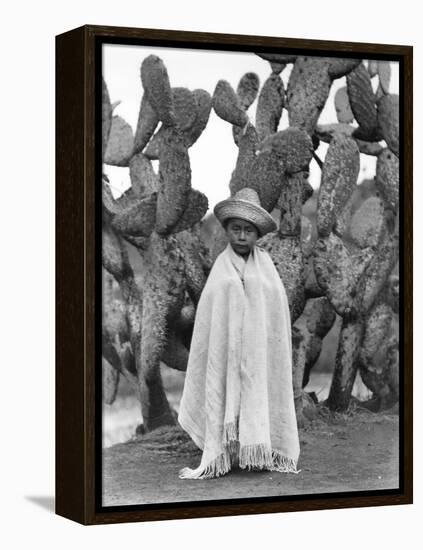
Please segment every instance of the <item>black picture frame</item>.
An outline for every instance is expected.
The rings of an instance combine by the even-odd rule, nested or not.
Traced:
[[[413,503],[413,463],[412,444],[413,422],[412,367],[412,232],[413,196],[412,189],[413,51],[411,46],[237,35],[87,25],[56,36],[56,344],[56,513],[83,524],[98,524],[218,516],[403,504]],[[110,507],[101,507],[101,367],[101,256],[101,206],[95,184],[101,179],[101,59],[101,47],[107,43],[247,52],[278,52],[329,56],[358,57],[399,61],[400,70],[400,171],[401,193],[400,210],[401,230],[400,269],[402,288],[400,299],[400,348],[401,368],[400,427],[400,486],[398,490],[374,491],[219,501]]]

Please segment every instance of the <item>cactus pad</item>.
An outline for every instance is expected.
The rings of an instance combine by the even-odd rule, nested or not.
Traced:
[[[325,336],[332,326],[335,321],[336,317],[335,313],[332,307],[326,297],[322,297],[314,299],[308,301],[304,310],[306,317],[306,325],[309,332],[321,338]]]
[[[161,148],[163,144],[173,133],[172,127],[161,125],[157,132],[153,136],[144,150],[144,155],[150,160],[158,160],[160,157]]]
[[[318,197],[317,224],[318,232],[320,236],[327,236],[331,231],[337,217],[342,211],[349,198],[355,189],[360,167],[360,155],[356,142],[352,138],[339,134],[335,134],[331,142],[326,155],[322,173],[322,180]]]
[[[132,204],[136,197],[132,188],[133,187],[128,188],[125,192],[115,199],[112,194],[111,190],[107,182],[103,180],[102,187],[102,193],[103,213],[107,214],[104,221],[110,221],[114,215],[124,213]]]
[[[313,154],[313,144],[309,135],[303,130],[294,127],[290,127],[286,129],[270,136],[262,143],[260,147],[262,152],[269,150],[273,150],[282,160],[285,166],[287,173],[292,174],[303,170],[307,170]]]
[[[335,104],[335,108],[338,122],[343,123],[349,124],[353,122],[354,117],[349,101],[348,93],[346,87],[342,87],[337,90],[334,100]]]
[[[332,79],[336,79],[346,75],[354,69],[360,64],[361,60],[357,59],[343,58],[330,58],[329,60],[328,71],[329,75]]]
[[[212,100],[213,107],[217,115],[224,120],[238,126],[242,127],[246,125],[248,121],[248,117],[242,107],[237,95],[227,80],[219,80],[215,88]]]
[[[103,178],[102,185],[102,197],[103,211],[107,212],[108,214],[113,215],[121,210],[120,209],[114,198],[112,194],[111,189],[107,182]]]
[[[131,126],[121,117],[114,115],[112,119],[111,129],[104,159],[104,162],[109,165],[125,167],[129,166],[129,161],[132,155],[134,140]]]
[[[103,225],[102,238],[102,263],[105,269],[118,280],[123,276],[126,271],[131,269],[128,258],[127,253],[121,238],[109,225]]]
[[[385,94],[379,82],[375,95],[376,101],[377,103]]]
[[[353,387],[357,372],[357,358],[359,354],[360,344],[362,340],[363,330],[363,322],[359,319],[350,319],[344,317],[340,333],[333,377],[327,403],[330,409],[336,411],[345,411],[348,407]]]
[[[158,194],[154,193],[146,198],[132,201],[132,204],[125,210],[115,215],[112,221],[112,226],[120,233],[138,237],[148,237],[154,229],[156,215],[157,195]]]
[[[394,155],[390,149],[386,149],[379,155],[376,167],[376,178],[375,180],[377,188],[389,206],[394,210],[398,209],[399,193],[399,163],[398,158]]]
[[[352,111],[356,120],[360,126],[355,132],[355,137],[368,141],[379,141],[380,137],[377,125],[377,121],[376,98],[372,88],[370,76],[363,63],[362,63],[347,75],[347,86],[349,99]]]
[[[372,156],[379,156],[380,154],[383,150],[383,146],[378,143],[365,141],[356,138],[356,142],[358,146],[360,153],[361,153]]]
[[[209,94],[205,90],[198,89],[191,93],[191,98],[193,102],[191,106],[193,110],[187,109],[190,113],[189,119],[182,111],[183,102],[178,100],[179,108],[175,115],[178,126],[185,126],[185,129],[180,132],[186,146],[191,147],[200,136],[207,124],[211,108],[211,99]],[[173,131],[172,128],[162,125],[150,141],[144,152],[147,157],[152,160],[157,160],[160,156],[160,152],[163,142],[171,136]],[[185,102],[185,108],[189,102]],[[185,125],[189,122],[190,126]]]
[[[383,291],[368,314],[366,320],[365,331],[361,348],[360,359],[360,373],[364,383],[373,393],[373,397],[379,398],[379,408],[390,407],[398,400],[399,392],[399,360],[398,353],[399,339],[398,320],[385,298],[385,294]]]
[[[256,55],[257,55],[263,59],[272,63],[286,64],[293,63],[294,63],[297,57],[296,55],[272,54],[274,53],[256,53]]]
[[[231,195],[233,195],[246,186],[248,181],[252,164],[255,160],[258,137],[255,128],[252,124],[248,124],[240,134],[238,146],[239,147],[237,161],[235,169],[232,174],[231,180],[229,184]]]
[[[158,189],[158,177],[155,173],[149,159],[142,153],[137,153],[131,159],[129,165],[131,184],[135,196],[139,198],[143,197],[157,191]]]
[[[369,60],[368,63],[367,69],[370,76],[372,78],[378,74],[378,61],[376,60]]]
[[[384,223],[384,205],[382,200],[377,197],[370,197],[365,200],[352,216],[350,224],[350,234],[355,244],[361,248],[368,247],[376,247],[382,231]]]
[[[342,134],[346,136],[352,136],[355,130],[353,126],[343,123],[328,123],[330,124],[318,125],[316,126],[314,135],[320,140],[325,142],[330,143],[335,134]]]
[[[186,208],[181,217],[173,228],[171,233],[175,234],[190,228],[197,223],[200,222],[206,213],[208,208],[208,199],[204,194],[196,190],[191,189],[188,196]]]
[[[176,239],[179,247],[183,255],[184,261],[184,269],[186,280],[188,293],[193,303],[197,305],[199,300],[207,278],[206,273],[210,267],[210,259],[206,250],[202,247],[201,240],[199,240],[199,227],[198,225],[190,231],[181,232],[176,235]],[[181,313],[180,322],[191,323],[194,321],[195,312],[189,306],[182,309]],[[192,321],[188,321],[187,314]]]
[[[237,93],[241,107],[245,112],[255,100],[257,96],[260,84],[259,78],[256,73],[250,72],[247,73],[241,78],[237,87]]]
[[[384,148],[379,143],[366,141],[358,139],[354,136],[356,128],[351,125],[343,123],[332,123],[334,124],[317,125],[316,127],[314,136],[323,142],[330,143],[335,133],[343,134],[346,136],[354,137],[360,152],[367,155],[378,156]]]
[[[171,131],[163,142],[160,152],[159,173],[159,187],[157,203],[156,231],[161,234],[168,234],[181,217],[186,207],[189,193],[191,189],[191,171],[189,158],[187,149],[184,143],[183,137],[177,131]]]
[[[390,83],[391,75],[391,66],[389,61],[381,61],[381,60],[377,62],[377,70],[379,77],[379,83],[384,93],[385,94],[389,94]]]
[[[313,250],[314,270],[318,284],[325,292],[328,299],[338,314],[342,316],[347,316],[352,314],[355,308],[354,297],[356,282],[353,267],[350,256],[341,239],[331,232],[330,237],[323,239],[318,239]]]
[[[256,113],[256,128],[260,141],[277,131],[285,100],[285,92],[283,82],[279,75],[272,74],[265,82],[261,90],[259,95]]]
[[[285,237],[300,236],[301,231],[302,198],[304,182],[304,172],[299,172],[292,175],[286,175],[282,187],[278,202],[278,206],[280,209],[280,222],[279,231],[280,235]]]
[[[193,124],[195,120],[197,112],[197,102],[192,92],[186,88],[182,87],[176,87],[171,89],[172,95],[173,105],[176,123],[180,132],[189,129]]]
[[[391,325],[392,317],[392,309],[385,303],[382,302],[375,305],[370,311],[366,319],[366,323],[364,336],[362,344],[361,355],[362,360],[366,363],[372,359],[380,349],[384,346],[384,342]]]
[[[191,147],[198,139],[205,128],[209,119],[212,103],[211,97],[209,93],[202,89],[197,89],[192,92],[196,105],[196,114],[195,119],[191,127],[184,132],[187,147]]]
[[[336,218],[334,226],[332,230],[338,237],[343,238],[346,233],[348,232],[350,223],[352,216],[352,208],[355,202],[356,198],[356,194],[352,193],[348,199],[341,212]]]
[[[393,94],[383,95],[378,102],[377,106],[378,108],[378,122],[381,134],[390,149],[399,157],[399,99],[398,95]]]
[[[257,241],[258,246],[264,248],[270,255],[286,290],[290,307],[291,317],[291,322],[295,322],[304,309],[305,301],[305,273],[303,263],[303,257],[300,236],[286,239],[282,237],[275,231],[268,234]]]
[[[284,69],[286,65],[287,64],[276,62],[270,62],[271,70],[273,74],[279,75]]]
[[[159,122],[158,116],[148,100],[146,94],[143,94],[141,102],[137,125],[134,141],[133,154],[139,153],[143,150],[153,134]]]
[[[303,179],[303,185],[302,189],[301,198],[302,204],[304,204],[313,196],[314,192],[314,190],[312,186],[308,180],[309,175],[305,170],[303,173],[302,171]]]
[[[256,190],[259,196],[262,207],[271,212],[275,206],[281,191],[284,173],[284,165],[280,158],[272,151],[268,151],[255,156],[251,165],[247,178],[247,187],[251,188]]]
[[[328,62],[325,58],[298,57],[290,76],[287,92],[287,106],[289,118],[289,124],[305,130],[311,135],[313,132],[319,117],[328,97],[332,81],[328,73]]]
[[[386,230],[379,241],[377,250],[371,262],[366,270],[365,275],[362,280],[362,289],[359,290],[362,297],[362,307],[363,311],[369,311],[379,293],[383,287],[398,259],[398,236],[392,235]]]
[[[179,245],[177,236],[173,235],[163,236],[153,232],[150,238],[151,242],[148,252],[144,255],[149,267],[145,279],[144,296],[146,295],[151,302],[151,306],[156,309],[160,317],[167,312],[179,315],[184,302],[185,265],[183,253]]]
[[[117,394],[120,376],[119,371],[110,364],[107,360],[103,358],[102,361],[102,392],[103,402],[108,405],[110,405],[114,403]]]
[[[173,108],[172,94],[167,70],[162,60],[158,56],[150,55],[143,60],[141,67],[141,79],[145,92],[150,103],[156,112],[159,119],[166,125],[171,126],[175,124],[175,116]]]

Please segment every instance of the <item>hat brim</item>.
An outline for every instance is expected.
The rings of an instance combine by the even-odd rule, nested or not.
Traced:
[[[257,228],[261,236],[277,229],[277,224],[269,213],[263,208],[251,202],[240,199],[230,198],[215,204],[214,213],[221,224],[223,225],[225,221],[231,218],[239,218],[254,224]]]

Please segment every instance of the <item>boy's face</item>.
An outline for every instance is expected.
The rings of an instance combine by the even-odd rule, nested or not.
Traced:
[[[236,218],[231,218],[226,225],[226,232],[229,242],[236,253],[240,255],[248,255],[254,246],[258,238],[258,232],[255,226],[251,222]]]

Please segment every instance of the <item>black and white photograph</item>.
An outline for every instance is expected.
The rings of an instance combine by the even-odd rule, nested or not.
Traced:
[[[221,502],[310,495],[348,495],[397,491],[401,488],[400,443],[404,401],[400,322],[403,290],[402,241],[401,64],[395,56],[355,57],[340,53],[244,51],[115,43],[102,43],[101,59],[102,241],[101,368],[101,509],[154,504]]]
[[[423,509],[423,402],[419,312],[423,302],[423,237],[422,135],[423,43],[418,4],[412,1],[335,3],[328,0],[229,2],[99,0],[37,3],[18,0],[3,8],[2,105],[2,369],[1,547],[9,549],[77,549],[260,550],[265,546],[294,550],[412,550],[419,544]]]

